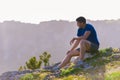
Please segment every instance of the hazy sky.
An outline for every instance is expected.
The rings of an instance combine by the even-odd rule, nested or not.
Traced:
[[[73,21],[79,16],[84,16],[88,19],[95,20],[112,19],[119,19],[120,17],[120,0],[0,0],[0,22],[2,22],[6,20],[13,20],[25,22],[38,23],[42,21],[57,20],[66,20]]]

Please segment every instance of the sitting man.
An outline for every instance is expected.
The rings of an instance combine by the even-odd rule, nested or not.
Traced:
[[[70,42],[71,46],[74,42],[74,44],[71,49],[67,52],[67,54],[63,60],[57,67],[53,67],[53,71],[57,71],[61,68],[65,66],[70,62],[71,58],[75,56],[79,56],[79,59],[76,60],[78,60],[75,65],[76,67],[80,67],[84,62],[83,63],[85,53],[87,52],[92,53],[96,53],[98,51],[99,47],[99,42],[97,36],[96,30],[94,28],[91,24],[87,24],[86,21],[86,19],[85,18],[81,16],[82,17],[78,17],[76,20],[78,28],[77,36],[79,37],[74,37]],[[79,47],[81,48],[76,49],[79,44]]]

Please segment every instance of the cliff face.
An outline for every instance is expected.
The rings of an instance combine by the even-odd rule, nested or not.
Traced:
[[[62,60],[65,55],[65,54],[70,47],[69,45],[69,41],[75,36],[76,36],[77,27],[75,22],[61,21],[55,21],[41,22],[40,24],[36,24],[24,23],[13,21],[6,21],[2,23],[0,23],[0,54],[1,58],[0,63],[0,72],[3,72],[11,70],[15,70],[19,68],[19,66],[24,65],[24,62],[28,60],[31,56],[38,56],[45,51],[48,51],[52,56],[51,63],[55,61],[57,62]],[[120,20],[112,21],[113,20],[107,21],[92,21],[88,20],[88,22],[93,24],[98,33],[98,37],[100,41],[101,45],[101,48],[108,47],[120,47],[119,43],[120,39],[118,36],[118,35],[120,31]],[[9,68],[7,67],[8,65],[9,67]]]

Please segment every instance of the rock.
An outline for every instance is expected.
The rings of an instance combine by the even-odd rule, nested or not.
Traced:
[[[50,70],[54,67],[58,66],[61,62],[57,62],[59,63],[56,63],[50,66],[43,67],[43,69],[48,70]]]
[[[54,80],[52,79],[56,77],[60,77],[60,75],[61,71],[56,72],[51,74],[46,75],[44,79],[42,80]]]
[[[32,71],[30,70],[26,70],[24,71],[11,71],[3,73],[0,77],[0,80],[19,80],[20,78],[21,77],[25,75],[27,73],[40,72],[40,70],[36,70]]]
[[[120,55],[113,55],[112,58],[116,59],[120,59]]]
[[[102,57],[103,60],[107,59],[105,58],[107,57]]]

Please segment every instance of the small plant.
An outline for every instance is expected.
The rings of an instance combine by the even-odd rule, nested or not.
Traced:
[[[27,68],[32,70],[37,69],[39,69],[41,67],[42,61],[38,61],[37,62],[36,57],[31,57],[33,58],[29,59],[28,63],[27,61],[26,64]]]
[[[20,78],[20,80],[34,80],[34,78],[32,74],[26,74],[26,75]]]
[[[71,67],[67,69],[62,69],[62,71],[60,75],[61,76],[66,76],[72,74],[78,74],[76,73],[82,70],[81,68],[73,68]]]
[[[114,48],[112,49],[114,53],[120,53],[120,48]]]
[[[105,57],[112,55],[113,52],[111,48],[107,48],[99,50],[100,57],[101,56],[107,56]]]
[[[51,55],[49,53],[45,52],[43,54],[39,56],[41,61],[45,62],[44,63],[44,66],[49,66],[49,61],[51,57]]]
[[[23,71],[23,67],[21,65],[18,70],[19,71]]]
[[[27,70],[26,66],[24,66],[24,70]]]

